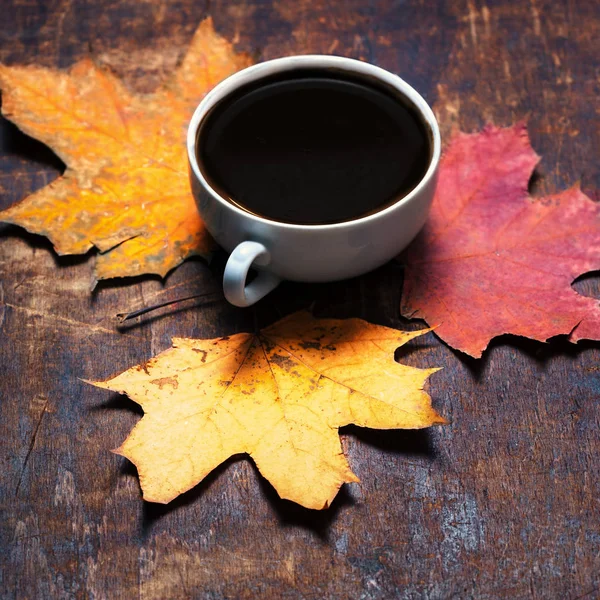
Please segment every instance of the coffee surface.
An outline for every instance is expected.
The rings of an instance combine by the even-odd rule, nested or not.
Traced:
[[[200,166],[209,183],[223,196],[246,211],[273,220],[297,224],[325,224],[353,220],[385,208],[412,190],[423,177],[430,163],[431,145],[427,127],[413,109],[385,91],[367,83],[337,78],[327,74],[312,74],[262,83],[259,87],[244,89],[222,101],[209,114],[200,130],[198,152]]]

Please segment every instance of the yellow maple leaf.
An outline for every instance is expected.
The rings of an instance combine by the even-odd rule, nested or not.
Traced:
[[[358,482],[347,462],[340,444],[338,428],[350,424],[379,429],[422,428],[447,422],[432,408],[430,396],[422,389],[427,378],[439,369],[420,369],[395,363],[393,351],[411,339],[429,331],[403,332],[358,320],[317,320],[304,311],[284,319],[255,335],[244,333],[218,339],[173,339],[173,348],[104,382],[89,382],[96,386],[129,395],[146,413],[117,452],[136,464],[145,500],[166,503],[194,486],[230,456],[247,452],[281,497],[318,510],[329,506],[343,482]]]
[[[96,279],[152,273],[164,275],[190,255],[208,253],[214,245],[199,216],[189,188],[185,141],[187,123],[198,102],[217,82],[251,63],[248,57],[234,52],[230,43],[215,33],[211,19],[206,19],[198,28],[185,57],[169,81],[154,93],[145,95],[133,94],[110,72],[88,60],[79,61],[67,72],[32,66],[0,66],[0,87],[2,91],[2,113],[26,133],[50,146],[68,167],[63,176],[0,214],[0,221],[12,223],[49,238],[59,254],[81,254],[95,246],[100,252],[96,262]]]

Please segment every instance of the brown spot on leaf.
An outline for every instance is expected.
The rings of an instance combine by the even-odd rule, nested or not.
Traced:
[[[142,363],[138,366],[138,370],[141,371],[145,372],[148,375],[150,375],[147,364],[148,366],[149,361],[147,361]]]
[[[275,364],[281,368],[287,371],[291,371],[296,365],[293,360],[290,359],[289,356],[278,354],[271,354],[269,357],[269,361]]]
[[[205,350],[194,348],[192,348],[192,351],[197,353],[201,353],[202,354],[201,361],[202,363],[206,363],[207,353]]]
[[[302,349],[307,350],[312,349],[317,350],[321,348],[321,346],[317,341],[311,342],[313,341],[303,341],[299,343],[299,345]]]
[[[158,386],[162,390],[164,386],[168,385],[173,387],[175,389],[179,388],[179,383],[176,376],[171,377],[165,377],[156,379],[149,382]]]

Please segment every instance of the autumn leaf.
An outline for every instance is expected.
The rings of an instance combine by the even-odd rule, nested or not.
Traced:
[[[559,194],[539,199],[530,198],[527,189],[532,172],[539,159],[531,147],[525,125],[521,124],[505,129],[489,126],[480,133],[470,135],[461,133],[452,139],[442,160],[437,191],[429,219],[420,235],[400,258],[406,266],[401,312],[404,316],[420,318],[437,325],[435,332],[449,345],[478,358],[493,337],[508,333],[543,341],[560,334],[571,334],[571,339],[600,339],[600,307],[597,300],[579,295],[570,285],[581,274],[600,268],[600,205],[587,197],[577,186]]]
[[[96,262],[96,279],[152,273],[164,275],[190,255],[208,253],[214,244],[197,212],[188,182],[185,140],[187,124],[195,107],[208,90],[225,77],[250,64],[248,56],[235,54],[230,44],[215,33],[211,20],[207,19],[198,28],[185,57],[168,82],[154,93],[147,95],[133,94],[110,72],[88,60],[79,61],[67,72],[32,66],[0,67],[0,87],[2,91],[2,113],[24,132],[50,146],[68,167],[63,176],[0,214],[0,221],[12,223],[49,238],[59,254],[83,254],[95,246],[100,252]]]
[[[165,504],[201,481],[207,474],[232,455],[247,452],[281,497],[315,509],[327,508],[343,483],[358,481],[344,457],[337,429],[350,423],[369,428],[422,428],[446,422],[432,407],[430,397],[422,389],[427,378],[439,369],[420,369],[395,363],[394,352],[398,347],[428,331],[403,332],[357,320],[316,320],[304,311],[284,319],[255,335],[244,333],[217,339],[173,339],[173,348],[96,386],[126,394],[143,408],[145,415],[117,452],[136,464],[145,500]]]

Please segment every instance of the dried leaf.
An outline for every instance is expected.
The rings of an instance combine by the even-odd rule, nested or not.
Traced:
[[[404,316],[419,318],[438,325],[435,332],[449,345],[478,358],[493,337],[507,333],[544,341],[559,334],[572,334],[571,339],[600,339],[600,308],[597,300],[581,296],[570,287],[573,280],[582,274],[600,268],[600,205],[590,199],[576,187],[550,197],[535,200],[528,195],[528,182],[539,159],[531,147],[524,124],[504,129],[490,126],[477,135],[458,134],[451,142],[442,160],[438,188],[430,217],[422,233],[399,259],[407,265],[401,310]]]
[[[357,481],[343,454],[337,428],[351,423],[370,428],[421,428],[446,422],[431,406],[431,399],[422,388],[427,378],[438,369],[419,369],[394,362],[394,349],[427,331],[402,332],[357,320],[316,320],[303,311],[282,320],[256,335],[240,334],[213,340],[173,339],[173,348],[96,386],[123,393],[142,406],[145,415],[118,451],[137,466],[145,500],[166,503],[195,485],[232,454],[248,453],[282,498],[293,500],[309,508],[327,508],[343,483]]]
[[[153,273],[164,275],[190,255],[208,253],[214,245],[199,216],[189,189],[185,143],[187,124],[195,107],[206,92],[222,79],[250,63],[247,56],[235,54],[230,44],[214,32],[211,20],[207,19],[199,26],[184,59],[167,84],[150,95],[133,94],[110,72],[88,60],[79,61],[67,72],[32,66],[0,67],[3,114],[26,133],[50,146],[68,166],[63,176],[0,214],[0,220],[18,225],[49,238],[59,254],[82,254],[95,246],[102,253],[97,257],[96,274],[97,279]]]

